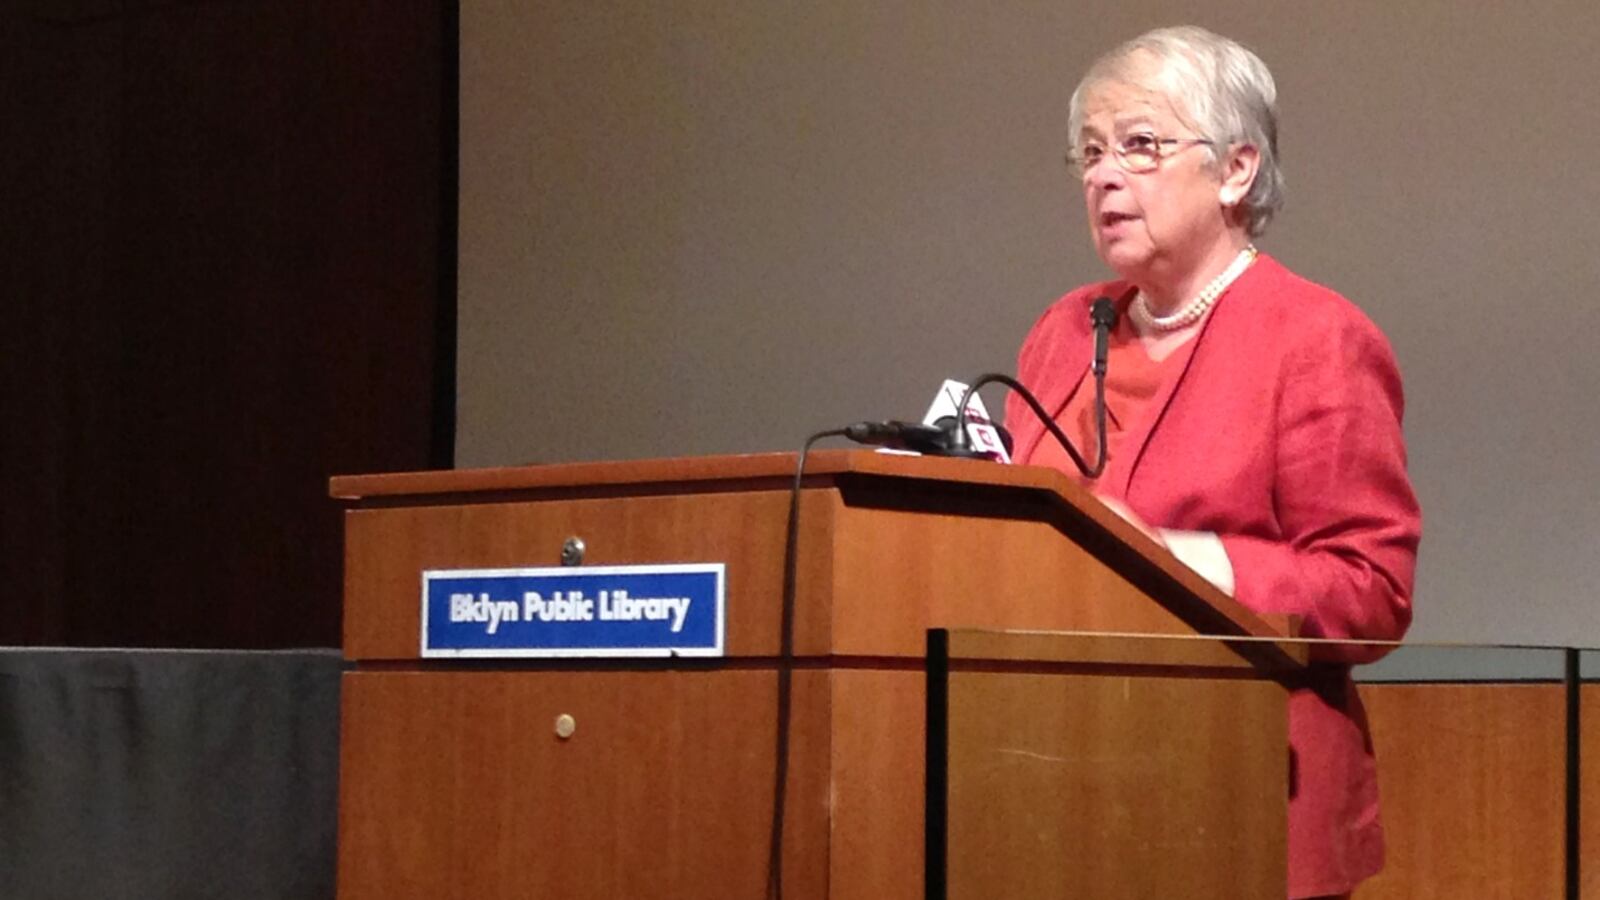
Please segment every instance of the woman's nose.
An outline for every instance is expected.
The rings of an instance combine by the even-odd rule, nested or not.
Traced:
[[[1107,154],[1084,171],[1085,184],[1092,189],[1114,189],[1125,185],[1126,172],[1112,159],[1110,154]]]

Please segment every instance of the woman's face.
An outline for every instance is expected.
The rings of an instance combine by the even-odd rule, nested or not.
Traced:
[[[1111,152],[1084,172],[1083,189],[1092,238],[1099,256],[1122,277],[1137,282],[1180,280],[1201,266],[1229,240],[1227,219],[1221,202],[1222,178],[1206,147],[1194,143],[1164,144],[1158,168],[1144,173],[1125,173]],[[1195,139],[1200,137],[1178,117],[1171,103],[1161,95],[1117,82],[1098,85],[1086,98],[1078,146],[1088,142],[1111,148],[1131,134],[1148,134],[1160,139]]]

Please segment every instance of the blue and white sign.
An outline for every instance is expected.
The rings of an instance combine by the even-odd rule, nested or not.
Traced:
[[[423,571],[421,655],[425,657],[537,657],[720,656],[724,654],[725,601],[725,563],[622,566]]]

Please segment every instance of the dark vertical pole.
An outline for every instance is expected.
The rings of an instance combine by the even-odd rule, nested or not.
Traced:
[[[927,633],[926,695],[925,808],[925,897],[929,900],[946,900],[948,769],[948,705],[949,633],[942,629],[930,629]]]
[[[436,306],[431,429],[429,444],[429,466],[436,469],[453,469],[456,419],[457,319],[459,188],[459,67],[460,0],[440,0],[441,103],[439,133],[440,143],[438,265],[438,294]]]
[[[1580,826],[1581,792],[1580,752],[1581,736],[1581,693],[1582,679],[1580,650],[1568,647],[1565,652],[1566,721],[1566,786],[1565,897],[1569,900],[1578,900],[1580,893]]]

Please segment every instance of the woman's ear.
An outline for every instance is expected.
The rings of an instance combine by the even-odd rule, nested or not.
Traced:
[[[1219,188],[1219,200],[1224,207],[1230,208],[1237,207],[1248,193],[1259,169],[1260,161],[1259,152],[1255,146],[1248,144],[1231,146],[1222,173],[1222,182]]]

